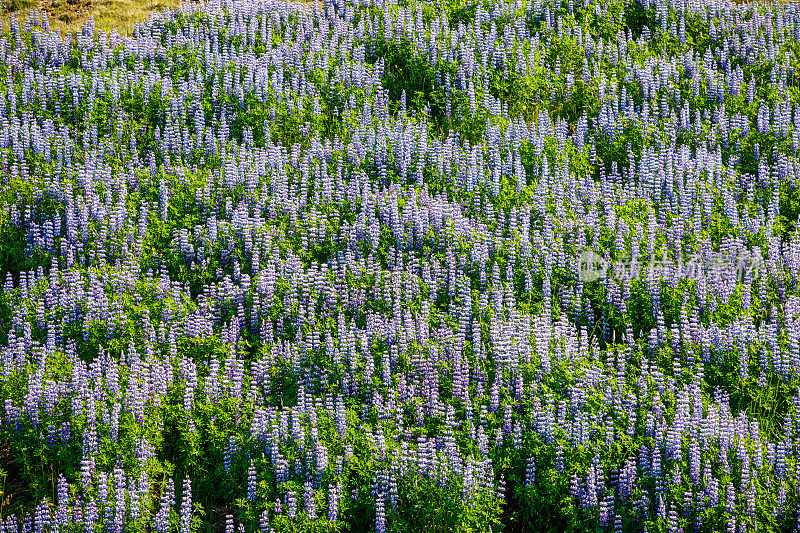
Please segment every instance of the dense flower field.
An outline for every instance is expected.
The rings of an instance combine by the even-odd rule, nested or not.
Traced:
[[[330,0],[315,5],[250,0],[193,6],[153,16],[127,37],[99,32],[91,24],[64,39],[35,11],[0,38],[0,532],[391,531],[791,531],[800,527],[800,229],[800,82],[800,5],[747,5],[695,0],[486,1]]]

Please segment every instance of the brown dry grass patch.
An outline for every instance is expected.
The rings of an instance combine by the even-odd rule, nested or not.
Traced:
[[[121,35],[130,35],[137,23],[146,20],[151,12],[177,8],[181,0],[5,0],[1,11],[3,16],[3,29],[8,31],[8,18],[11,13],[22,22],[28,17],[29,11],[37,9],[46,14],[51,30],[57,30],[64,34],[78,32],[93,17],[97,29],[110,34],[114,29]]]
[[[9,31],[9,15],[13,14],[21,23],[27,18],[31,10],[37,10],[47,14],[47,19],[51,29],[60,31],[62,35],[78,32],[93,16],[96,29],[110,34],[115,29],[121,36],[129,36],[137,23],[147,20],[151,12],[161,12],[170,9],[177,9],[182,0],[0,0],[0,14],[2,14],[2,30]],[[315,0],[299,0],[305,3],[313,3]],[[197,0],[187,0],[187,3],[198,3]]]

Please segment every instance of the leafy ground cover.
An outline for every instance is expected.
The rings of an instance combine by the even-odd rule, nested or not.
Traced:
[[[5,532],[200,531],[790,531],[800,523],[798,424],[800,357],[800,194],[798,190],[800,9],[797,4],[774,5],[660,1],[417,2],[389,0],[329,1],[316,5],[267,1],[185,5],[150,17],[127,36],[89,24],[63,38],[38,11],[10,21],[0,40],[0,525]]]

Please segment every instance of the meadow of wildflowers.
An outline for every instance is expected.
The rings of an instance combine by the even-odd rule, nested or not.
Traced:
[[[743,532],[800,530],[800,159],[800,3],[739,5],[717,0],[532,0],[500,1],[328,0],[318,4],[240,0],[182,6],[138,24],[130,37],[96,30],[93,23],[63,38],[38,11],[9,21],[0,49],[0,533],[483,531]]]

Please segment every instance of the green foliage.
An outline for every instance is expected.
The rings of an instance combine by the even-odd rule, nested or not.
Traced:
[[[500,520],[501,508],[499,499],[490,495],[480,494],[467,501],[462,500],[461,490],[457,484],[449,483],[444,486],[414,474],[398,479],[398,500],[394,511],[389,514],[389,531],[421,531],[442,532],[457,531],[481,532],[502,531]]]

